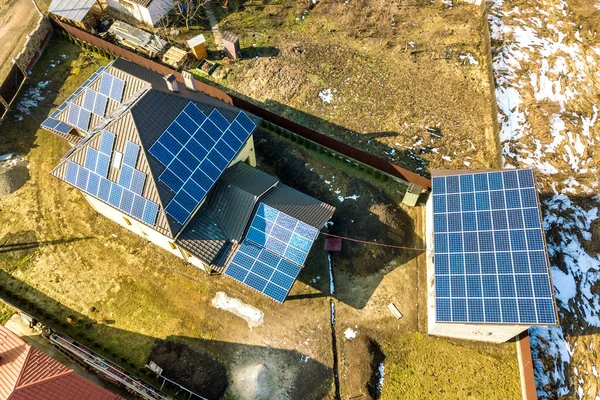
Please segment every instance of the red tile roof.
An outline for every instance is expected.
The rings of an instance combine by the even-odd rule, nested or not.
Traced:
[[[0,326],[0,400],[51,400],[55,399],[66,400],[121,400],[122,398],[87,380],[59,362],[27,344],[23,340],[3,326]]]

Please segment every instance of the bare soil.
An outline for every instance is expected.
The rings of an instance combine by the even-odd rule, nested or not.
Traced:
[[[10,61],[21,51],[26,39],[26,35],[30,33],[36,25],[40,17],[30,0],[2,0],[0,3],[0,81],[3,81],[14,64]]]
[[[163,369],[162,375],[179,384],[185,388],[210,400],[217,400],[223,397],[228,385],[227,376],[227,370],[223,364],[215,359],[205,351],[201,350],[193,350],[185,344],[162,340],[157,340],[148,358],[148,362],[152,361]]]

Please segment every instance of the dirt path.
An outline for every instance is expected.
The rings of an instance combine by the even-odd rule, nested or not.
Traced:
[[[34,27],[40,17],[32,3],[31,0],[3,0],[0,4],[0,77],[4,77],[12,65],[11,59],[19,53],[25,41],[27,35]]]
[[[504,162],[507,166],[536,168],[539,185],[543,192],[544,219],[554,287],[559,306],[561,327],[530,329],[539,398],[556,398],[560,396],[571,398],[597,398],[600,394],[597,348],[600,344],[598,335],[600,303],[597,294],[600,277],[596,271],[600,270],[598,216],[598,178],[600,126],[597,121],[600,103],[600,40],[598,36],[599,18],[593,2],[580,2],[576,0],[542,0],[527,2],[498,0],[491,9],[490,21],[494,51],[494,60]]]

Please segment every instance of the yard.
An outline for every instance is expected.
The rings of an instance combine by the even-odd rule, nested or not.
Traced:
[[[483,37],[486,21],[478,7],[458,2],[420,1],[415,2],[366,0],[352,1],[322,0],[309,10],[309,1],[276,0],[268,1],[253,0],[244,2],[240,10],[226,14],[214,1],[221,31],[230,31],[239,35],[242,59],[234,61],[219,60],[220,65],[209,79],[224,89],[245,97],[277,113],[418,172],[427,173],[434,168],[494,167],[498,165],[498,155],[494,137],[488,68]],[[179,41],[202,32],[208,38],[212,37],[211,30],[182,32]],[[209,50],[216,49],[209,43]]]
[[[492,345],[426,336],[425,267],[424,256],[418,251],[394,250],[344,241],[342,252],[331,255],[336,294],[329,296],[328,260],[320,237],[287,301],[281,306],[223,276],[208,276],[95,213],[79,192],[49,176],[49,172],[68,149],[68,143],[38,128],[43,119],[106,60],[67,43],[53,38],[19,97],[23,106],[7,115],[0,138],[0,154],[16,151],[29,159],[30,178],[16,193],[0,198],[0,243],[11,246],[11,251],[0,252],[0,288],[2,295],[16,298],[42,320],[85,343],[99,353],[148,379],[144,364],[163,339],[182,343],[197,351],[206,352],[227,368],[228,384],[226,398],[246,398],[239,377],[263,367],[268,373],[268,382],[272,382],[272,398],[309,399],[334,398],[332,336],[330,320],[330,299],[336,306],[335,329],[339,363],[340,391],[344,399],[368,393],[379,397],[379,365],[384,362],[383,398],[512,398],[520,396],[519,374],[514,343]],[[410,247],[422,247],[424,209],[399,206],[392,185],[364,176],[261,128],[255,137],[260,168],[279,176],[283,182],[338,207],[329,230],[333,233],[370,241]],[[243,319],[211,306],[211,301],[220,290],[265,312],[263,324],[250,329]],[[386,308],[393,301],[405,316],[397,321]]]

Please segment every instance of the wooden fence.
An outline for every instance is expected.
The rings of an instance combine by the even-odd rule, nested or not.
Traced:
[[[196,86],[199,91],[249,112],[270,123],[278,126],[341,155],[350,161],[359,163],[381,172],[406,185],[411,183],[420,187],[427,191],[431,191],[431,181],[428,179],[362,150],[356,148],[285,118],[267,110],[255,104],[205,83],[196,80]],[[164,75],[174,74],[179,82],[184,82],[181,74],[167,67],[79,29],[56,20],[51,20],[57,29],[66,32],[81,43],[85,47],[92,47],[116,57],[122,58]]]

